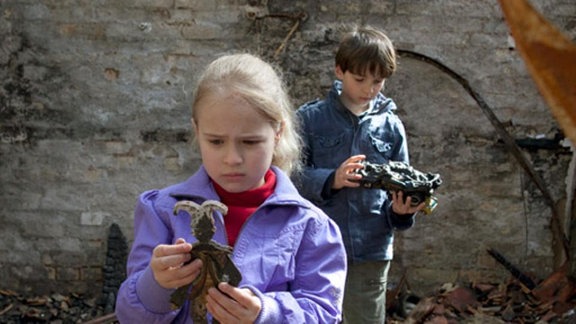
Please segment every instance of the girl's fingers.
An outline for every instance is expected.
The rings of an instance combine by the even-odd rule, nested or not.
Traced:
[[[170,256],[171,255],[186,253],[191,251],[192,247],[191,243],[187,243],[183,242],[179,243],[173,245],[161,244],[155,247],[153,251],[153,256],[156,257]]]

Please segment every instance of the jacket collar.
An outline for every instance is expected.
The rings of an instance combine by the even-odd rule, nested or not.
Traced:
[[[370,115],[375,114],[379,114],[384,112],[396,110],[396,106],[391,99],[387,98],[380,91],[371,103],[371,108],[368,114]],[[335,80],[329,93],[328,98],[330,102],[332,107],[334,107],[339,111],[343,113],[349,113],[349,111],[344,105],[340,99],[340,96],[342,92],[342,82],[339,80]]]
[[[169,195],[177,199],[187,199],[199,201],[210,200],[220,200],[213,187],[212,182],[207,173],[203,165],[201,165],[197,172],[185,181],[171,187],[168,191]],[[302,198],[288,176],[280,169],[273,165],[271,168],[275,174],[277,179],[276,187],[273,194],[268,198],[264,204],[293,204],[302,205]]]

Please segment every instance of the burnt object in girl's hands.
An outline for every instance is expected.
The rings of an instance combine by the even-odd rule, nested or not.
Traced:
[[[229,246],[220,244],[212,239],[216,229],[212,213],[216,210],[225,215],[228,210],[227,206],[217,201],[209,200],[200,205],[191,201],[178,201],[173,209],[176,216],[180,210],[184,210],[191,215],[191,224],[192,232],[199,241],[192,244],[191,257],[191,261],[198,258],[202,260],[203,264],[201,272],[195,280],[190,284],[179,288],[171,294],[171,303],[174,309],[181,307],[187,299],[191,300],[190,314],[193,319],[194,323],[208,323],[205,297],[210,287],[218,287],[219,282],[226,282],[236,287],[243,278],[230,257],[233,249]]]
[[[416,206],[426,201],[426,205],[422,212],[429,215],[437,205],[437,199],[433,196],[434,190],[440,186],[442,182],[440,175],[436,173],[424,173],[415,169],[406,163],[397,161],[393,161],[383,164],[377,164],[364,161],[364,168],[358,170],[357,173],[363,176],[360,181],[361,187],[373,189],[383,189],[390,192],[403,191],[405,197],[411,197],[411,205]]]

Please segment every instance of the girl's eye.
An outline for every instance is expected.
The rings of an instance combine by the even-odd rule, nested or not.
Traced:
[[[244,143],[248,145],[255,145],[261,142],[258,140],[245,140]]]
[[[209,140],[208,142],[213,145],[219,145],[223,143],[223,141],[218,139],[211,139],[213,140]]]

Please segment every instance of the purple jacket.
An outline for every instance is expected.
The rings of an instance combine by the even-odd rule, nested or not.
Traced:
[[[245,223],[235,244],[232,259],[244,277],[238,286],[250,288],[262,301],[262,310],[255,323],[338,323],[341,318],[341,309],[346,272],[346,254],[338,226],[318,208],[301,197],[287,176],[279,168],[271,167],[277,177],[277,184],[274,192]],[[162,288],[154,279],[149,263],[153,249],[159,244],[170,244],[180,237],[191,243],[197,242],[190,230],[190,216],[184,212],[174,217],[173,208],[178,199],[192,200],[199,204],[206,200],[220,200],[205,170],[202,166],[195,174],[186,181],[163,189],[144,192],[137,203],[134,224],[134,240],[127,264],[128,276],[119,289],[116,305],[116,315],[121,323],[192,323],[189,312],[189,301],[180,309],[171,311],[169,299],[173,289]],[[222,215],[218,214],[216,221],[217,230],[213,239],[223,244],[228,244]]]

